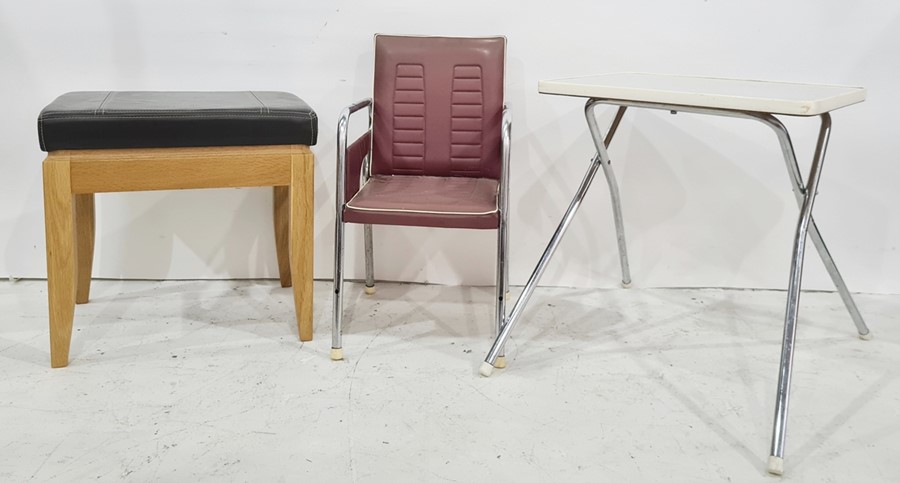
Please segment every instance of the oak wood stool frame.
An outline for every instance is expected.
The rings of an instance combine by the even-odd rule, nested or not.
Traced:
[[[316,115],[302,100],[289,93],[248,91],[244,92],[81,92],[64,94],[42,111],[37,121],[42,150],[49,152],[43,163],[43,182],[46,241],[51,367],[68,366],[75,306],[89,301],[95,231],[94,194],[99,193],[212,188],[273,187],[274,228],[280,281],[283,287],[292,286],[300,341],[310,341],[313,336],[312,320],[314,213],[314,156],[309,147],[316,141]]]

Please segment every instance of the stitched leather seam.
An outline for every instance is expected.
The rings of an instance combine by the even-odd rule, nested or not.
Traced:
[[[115,115],[137,115],[141,114],[154,115],[164,114],[171,115],[216,114],[216,113],[235,114],[245,114],[260,115],[261,113],[254,109],[243,108],[229,109],[220,109],[210,108],[208,109],[184,109],[132,110],[104,110],[104,114]],[[66,110],[64,111],[49,111],[42,113],[42,117],[55,117],[71,115],[91,115],[96,111],[82,110]],[[314,111],[308,110],[283,110],[261,114],[280,115],[308,115]]]
[[[352,204],[365,186],[364,184],[351,199],[345,204],[345,208],[349,208],[362,211],[381,212],[400,213],[431,214],[441,215],[462,216],[487,215],[499,212],[499,199],[495,197],[495,207],[493,210],[484,212],[452,212],[442,211],[420,210],[380,208],[369,208],[353,206]],[[499,195],[499,184],[497,190],[497,195]]]
[[[481,159],[484,151],[483,137],[484,129],[484,88],[483,71],[481,65],[456,65],[452,68],[450,125],[451,129],[450,146],[450,172],[482,172],[484,167],[477,164],[477,160]],[[478,143],[454,141],[457,132],[481,132]],[[466,151],[477,150],[478,156],[453,156],[461,149]],[[456,128],[462,121],[467,128],[476,123],[481,129],[475,130],[460,130]],[[477,94],[477,101],[467,100]],[[477,166],[466,168],[474,162]]]
[[[226,113],[249,114],[260,114],[257,110],[249,108],[198,108],[196,109],[158,109],[152,110],[146,109],[128,110],[130,109],[112,110],[104,110],[103,112],[112,115],[155,114],[191,114],[198,113],[203,114]],[[50,110],[42,113],[42,117],[54,117],[70,115],[89,115],[97,112],[90,110]],[[308,115],[315,112],[310,109],[302,110],[291,110],[285,109],[273,111],[269,110],[269,114],[274,115]]]
[[[425,155],[426,147],[424,131],[425,127],[426,98],[425,91],[425,72],[424,65],[417,63],[398,63],[395,67],[391,103],[393,112],[391,142],[390,163],[392,171],[396,169],[395,162],[400,161],[417,166],[413,171],[420,172],[425,172]],[[398,143],[397,120],[412,120],[416,123],[421,122],[422,141]],[[421,114],[414,114],[400,115],[396,113],[399,105],[408,106],[421,106]],[[421,146],[421,154],[399,154],[398,149],[399,145],[409,146],[416,145]],[[422,98],[418,101],[408,101],[416,98]],[[404,98],[402,102],[397,102],[400,97]]]
[[[98,113],[102,114],[103,112],[102,108],[105,103],[111,95],[113,91],[109,91],[107,94],[95,110],[94,113],[96,116]]]
[[[266,113],[270,113],[270,109],[259,99],[253,91],[248,91],[251,96],[260,104],[261,108],[260,113],[264,113],[263,112],[264,109]]]
[[[493,210],[484,212],[456,212],[442,211],[420,210],[401,209],[379,208],[368,208],[355,206],[351,205],[355,198],[353,199],[345,205],[345,206],[354,210],[362,211],[377,212],[400,213],[427,214],[441,215],[460,216],[490,215],[499,211],[499,207]]]
[[[305,118],[311,120],[315,119],[312,114],[307,113],[299,114],[273,114],[263,115],[256,113],[249,113],[241,114],[236,113],[232,114],[201,114],[169,115],[138,115],[90,116],[85,114],[56,116],[43,116],[41,119],[48,121],[57,120],[92,120],[96,121],[130,119],[201,119],[224,118],[247,118],[266,119],[289,118]]]

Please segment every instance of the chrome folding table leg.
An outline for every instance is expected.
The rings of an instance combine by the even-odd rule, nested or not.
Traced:
[[[365,224],[364,227],[365,275],[366,273],[365,288],[364,290],[367,295],[371,295],[375,293],[374,268],[373,239],[373,232],[371,224]]]
[[[537,265],[528,280],[521,294],[517,300],[503,328],[496,338],[485,360],[481,365],[480,372],[484,377],[489,377],[493,371],[497,359],[502,352],[509,335],[522,313],[548,264],[579,207],[594,178],[601,162],[599,156],[595,156],[564,216],[553,235]]]
[[[821,114],[821,125],[814,156],[800,212],[793,245],[791,269],[789,279],[782,349],[778,382],[771,451],[767,468],[770,473],[783,474],[785,436],[792,368],[794,342],[797,330],[797,322],[806,238],[812,215],[812,210],[816,195],[831,126],[830,114]]]
[[[810,222],[809,235],[820,257],[855,325],[857,329],[859,338],[865,340],[871,340],[872,335],[856,305],[854,300],[829,252],[813,218]]]
[[[631,278],[624,229],[624,224],[620,196],[611,162],[606,151],[612,139],[627,108],[626,106],[619,106],[605,141],[601,134],[593,111],[600,101],[592,99],[588,101],[585,107],[585,116],[596,148],[602,162],[602,167],[609,189],[615,224],[622,277],[622,286],[628,289],[631,285]]]
[[[867,340],[871,339],[871,334],[850,293],[819,231],[814,219],[811,217],[809,227],[809,236],[851,317],[855,324],[860,338]],[[773,128],[777,135],[782,149],[787,170],[791,179],[793,189],[798,205],[802,206],[806,189],[803,185],[803,180],[789,134],[781,122],[775,116],[758,114],[758,118]]]
[[[599,167],[603,165],[611,191],[616,219],[623,273],[623,284],[630,284],[630,276],[628,268],[618,191],[611,170],[607,169],[610,164],[607,148],[610,144],[627,107],[620,106],[604,141],[593,115],[593,107],[600,102],[591,98],[586,104],[585,111],[587,119],[597,151],[575,195],[537,265],[526,283],[509,316],[496,338],[479,371],[485,378],[490,376],[495,367],[503,367],[496,364],[497,360],[503,353],[503,349],[510,333],[521,315],[548,264],[579,207],[594,178]]]

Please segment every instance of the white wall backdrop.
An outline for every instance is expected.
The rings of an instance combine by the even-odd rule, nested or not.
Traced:
[[[816,0],[733,2],[706,0],[417,1],[401,0],[313,2],[304,0],[21,1],[0,1],[0,276],[45,277],[41,183],[36,117],[41,108],[59,94],[73,90],[285,90],[299,94],[318,111],[321,126],[316,173],[316,278],[331,278],[335,141],[333,130],[342,107],[371,93],[374,32],[456,35],[504,34],[508,37],[507,102],[514,110],[511,243],[512,283],[524,283],[575,190],[593,152],[578,99],[538,95],[536,88],[539,79],[618,71],[644,71],[868,86],[868,101],[834,113],[834,128],[815,213],[825,238],[853,291],[900,293],[900,191],[900,129],[896,120],[900,106],[900,2]],[[766,127],[746,121],[638,110],[627,115],[611,150],[622,192],[634,281],[636,286],[713,286],[785,288],[796,211],[777,141]],[[119,278],[235,278],[276,276],[269,189],[244,189],[98,195],[98,236],[95,276]],[[495,232],[376,227],[376,273],[381,279],[458,284],[492,284]],[[611,288],[618,283],[616,245],[606,185],[599,176],[542,284]],[[818,124],[813,119],[787,119],[806,170]],[[349,227],[348,275],[362,277],[361,228]],[[811,251],[804,281],[808,288],[832,288],[817,256]]]

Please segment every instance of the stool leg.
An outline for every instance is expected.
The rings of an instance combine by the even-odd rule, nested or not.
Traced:
[[[89,301],[95,238],[95,211],[94,194],[80,194],[74,196],[75,206],[75,233],[76,249],[77,271],[76,296],[75,300],[76,304],[83,304]]]
[[[69,158],[52,154],[43,162],[43,181],[46,240],[49,311],[51,367],[67,367],[71,339],[75,300],[76,255],[75,234],[74,198],[71,192]]]
[[[275,242],[280,281],[282,287],[288,287],[292,286],[289,244],[290,246],[290,188],[287,186],[275,186],[273,189],[273,206]]]
[[[310,154],[296,154],[291,156],[290,217],[290,269],[292,278],[299,335],[301,341],[310,341],[313,337],[313,254],[314,230],[314,156]]]

